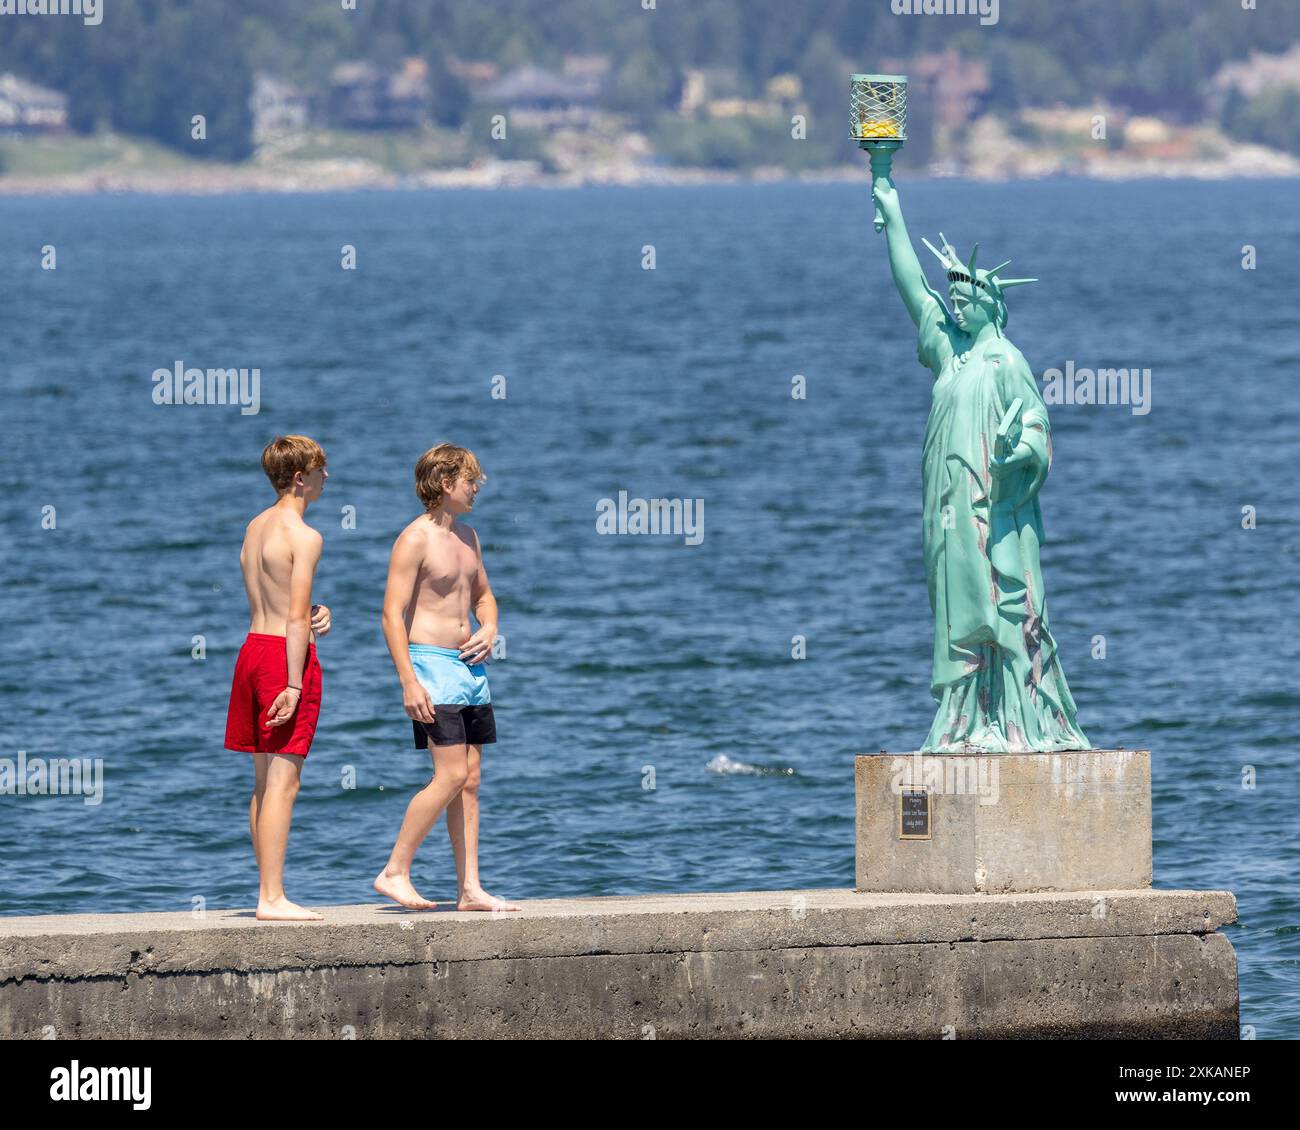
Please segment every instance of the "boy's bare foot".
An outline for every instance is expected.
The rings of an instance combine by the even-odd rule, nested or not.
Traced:
[[[388,876],[385,871],[379,874],[372,885],[377,892],[409,909],[434,909],[437,904],[424,898],[415,890],[408,876]]]
[[[304,908],[283,897],[273,900],[259,900],[255,918],[264,921],[323,921],[323,915]]]
[[[480,887],[466,889],[460,896],[457,905],[457,911],[517,911],[521,909],[518,905],[514,904],[490,894]]]

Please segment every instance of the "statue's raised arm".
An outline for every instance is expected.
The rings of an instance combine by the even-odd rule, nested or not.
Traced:
[[[903,218],[896,188],[890,176],[876,176],[873,181],[872,197],[883,220],[891,271],[896,286],[913,323],[919,327],[926,300],[936,300],[927,283],[917,256],[912,246]]]

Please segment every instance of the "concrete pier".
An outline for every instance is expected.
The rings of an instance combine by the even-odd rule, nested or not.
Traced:
[[[875,894],[828,890],[618,897],[528,902],[520,913],[407,912],[391,906],[324,907],[325,923],[259,924],[249,911],[0,918],[0,1038],[728,1038],[1238,1038],[1237,972],[1233,949],[1217,928],[1237,918],[1231,893],[1150,889],[1001,895]]]

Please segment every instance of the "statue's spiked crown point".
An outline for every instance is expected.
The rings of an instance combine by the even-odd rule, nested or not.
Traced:
[[[945,270],[949,269],[952,264],[950,259],[944,252],[939,250],[924,237],[922,237],[922,241],[929,250],[939,259]]]

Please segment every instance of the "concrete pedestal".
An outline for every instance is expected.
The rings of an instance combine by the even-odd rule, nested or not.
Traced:
[[[869,892],[996,893],[1148,888],[1152,881],[1152,836],[1149,750],[1091,750],[1075,752],[988,754],[881,754],[856,757],[856,889]]]

